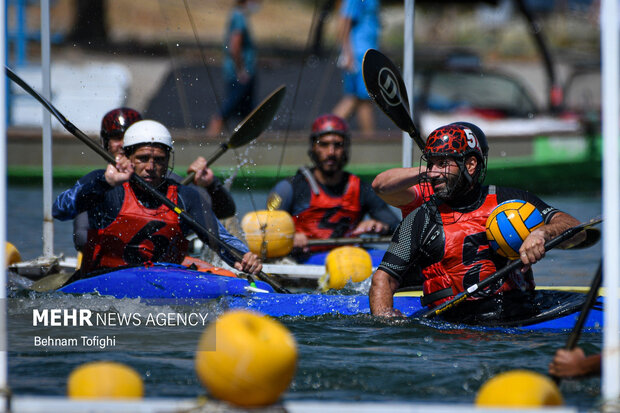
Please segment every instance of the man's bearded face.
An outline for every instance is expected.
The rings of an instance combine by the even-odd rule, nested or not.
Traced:
[[[336,173],[342,170],[346,163],[345,140],[342,136],[335,134],[327,134],[317,139],[314,143],[312,149],[314,161],[318,169],[327,176],[332,176]]]

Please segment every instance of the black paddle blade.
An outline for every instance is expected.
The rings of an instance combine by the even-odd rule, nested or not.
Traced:
[[[565,247],[565,249],[583,249],[588,248],[596,244],[600,240],[601,236],[601,231],[597,228],[585,228],[586,238],[582,242],[575,245],[570,245]]]
[[[394,122],[397,127],[406,132],[413,138],[419,148],[423,150],[425,145],[412,119],[408,109],[408,104],[409,100],[403,79],[398,69],[390,59],[375,49],[369,49],[365,54],[362,65],[362,71],[365,85],[369,95],[384,113]]]
[[[234,129],[233,133],[228,142],[228,148],[236,148],[244,145],[250,142],[259,136],[269,125],[273,119],[284,97],[286,90],[285,85],[281,85],[267,97]]]

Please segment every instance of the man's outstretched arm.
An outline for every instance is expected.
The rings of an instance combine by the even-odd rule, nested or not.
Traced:
[[[400,285],[397,280],[384,271],[379,269],[373,274],[372,282],[369,293],[369,297],[371,314],[378,316],[389,317],[402,316],[402,313],[398,310],[393,308],[393,295]]]

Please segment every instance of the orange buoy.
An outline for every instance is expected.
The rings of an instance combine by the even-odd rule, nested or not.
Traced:
[[[250,251],[264,258],[269,258],[282,257],[287,255],[292,251],[295,231],[294,223],[291,216],[286,211],[276,210],[262,210],[247,213],[242,220],[241,225]]]
[[[526,407],[559,406],[563,404],[563,398],[556,384],[548,377],[538,373],[524,370],[514,370],[499,374],[486,382],[480,389],[476,398],[476,405],[487,407]]]
[[[144,388],[142,379],[135,370],[121,363],[104,361],[97,361],[84,364],[76,368],[69,376],[67,387],[67,393],[69,398],[108,399],[135,398],[142,398],[144,393]]]
[[[206,328],[201,337],[195,359],[195,367],[199,379],[214,397],[241,406],[263,406],[273,404],[289,386],[295,373],[297,360],[297,346],[293,335],[279,322],[256,312],[245,310],[234,310],[224,314]]]
[[[18,250],[12,243],[8,242],[6,242],[5,247],[5,253],[6,265],[7,267],[11,265],[16,263],[21,262],[21,256]]]
[[[366,279],[372,275],[372,260],[369,253],[362,248],[353,246],[344,246],[333,249],[327,256],[325,261],[326,269],[326,273],[319,281],[319,287],[324,291],[331,289],[342,289],[349,281],[356,282],[360,282]]]

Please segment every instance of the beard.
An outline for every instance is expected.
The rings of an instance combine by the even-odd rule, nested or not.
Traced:
[[[344,156],[340,158],[334,157],[328,157],[323,160],[315,163],[317,167],[321,172],[321,173],[327,177],[331,177],[338,173],[342,170],[346,163]],[[328,162],[335,162],[332,164],[328,166]]]
[[[464,173],[462,172],[457,175],[451,174],[446,176],[434,178],[430,180],[435,196],[444,201],[450,201],[458,198],[461,194],[465,193],[469,184],[465,178]],[[442,184],[441,188],[436,186]]]

